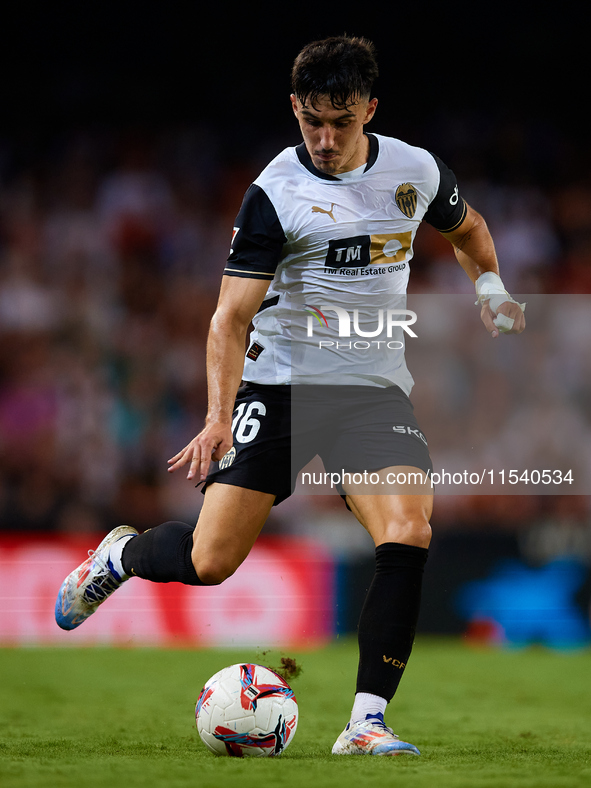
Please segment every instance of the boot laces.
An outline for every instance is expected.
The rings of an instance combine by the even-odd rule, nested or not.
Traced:
[[[90,604],[100,603],[105,599],[119,587],[120,583],[113,575],[110,570],[108,564],[96,551],[91,550],[87,552],[92,561],[94,566],[93,571],[93,579],[88,585],[84,593],[85,600]]]

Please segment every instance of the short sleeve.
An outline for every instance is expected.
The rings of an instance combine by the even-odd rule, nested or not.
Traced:
[[[247,190],[234,226],[231,248],[224,273],[225,275],[270,280],[274,278],[276,268],[281,256],[282,247],[287,240],[273,204],[263,189],[253,183]]]
[[[452,170],[448,167],[435,155],[431,154],[436,162],[440,175],[440,181],[437,193],[424,216],[424,220],[442,233],[451,232],[457,228],[464,220],[467,212],[467,206],[460,194],[456,178]]]

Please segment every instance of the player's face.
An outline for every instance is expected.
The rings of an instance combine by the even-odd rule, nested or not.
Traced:
[[[367,160],[369,153],[369,140],[364,134],[364,127],[373,117],[377,104],[377,99],[362,100],[346,109],[335,109],[327,96],[316,100],[314,107],[310,104],[303,105],[293,93],[291,97],[293,111],[299,123],[306,147],[315,167],[322,172],[333,175],[353,170],[363,165]]]

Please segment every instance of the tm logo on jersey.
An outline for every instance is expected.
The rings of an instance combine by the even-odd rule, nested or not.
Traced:
[[[376,267],[385,266],[383,273],[390,273],[404,269],[406,262],[406,256],[412,245],[412,233],[409,231],[401,233],[362,235],[330,240],[328,251],[325,261],[325,269],[331,269],[326,272],[346,272],[342,269],[360,269],[369,266]],[[399,264],[394,267],[390,264]]]
[[[326,266],[330,268],[341,268],[345,266],[360,267],[368,266],[371,261],[370,251],[371,239],[370,235],[361,235],[347,238],[329,241],[329,248],[326,260]]]

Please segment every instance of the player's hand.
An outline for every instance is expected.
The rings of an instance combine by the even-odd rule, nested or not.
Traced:
[[[499,337],[499,333],[518,334],[524,330],[525,326],[525,317],[520,305],[510,301],[503,302],[499,307],[497,311],[497,316],[491,309],[488,301],[483,303],[481,310],[481,318],[487,330],[493,338]],[[514,322],[511,327],[502,329],[498,326],[494,322],[498,315],[503,315]]]
[[[199,481],[204,481],[208,473],[210,463],[212,459],[218,461],[229,451],[233,444],[231,425],[223,423],[210,423],[192,441],[173,457],[168,460],[168,471],[172,472],[190,462],[190,467],[187,477],[190,481],[198,475]]]

